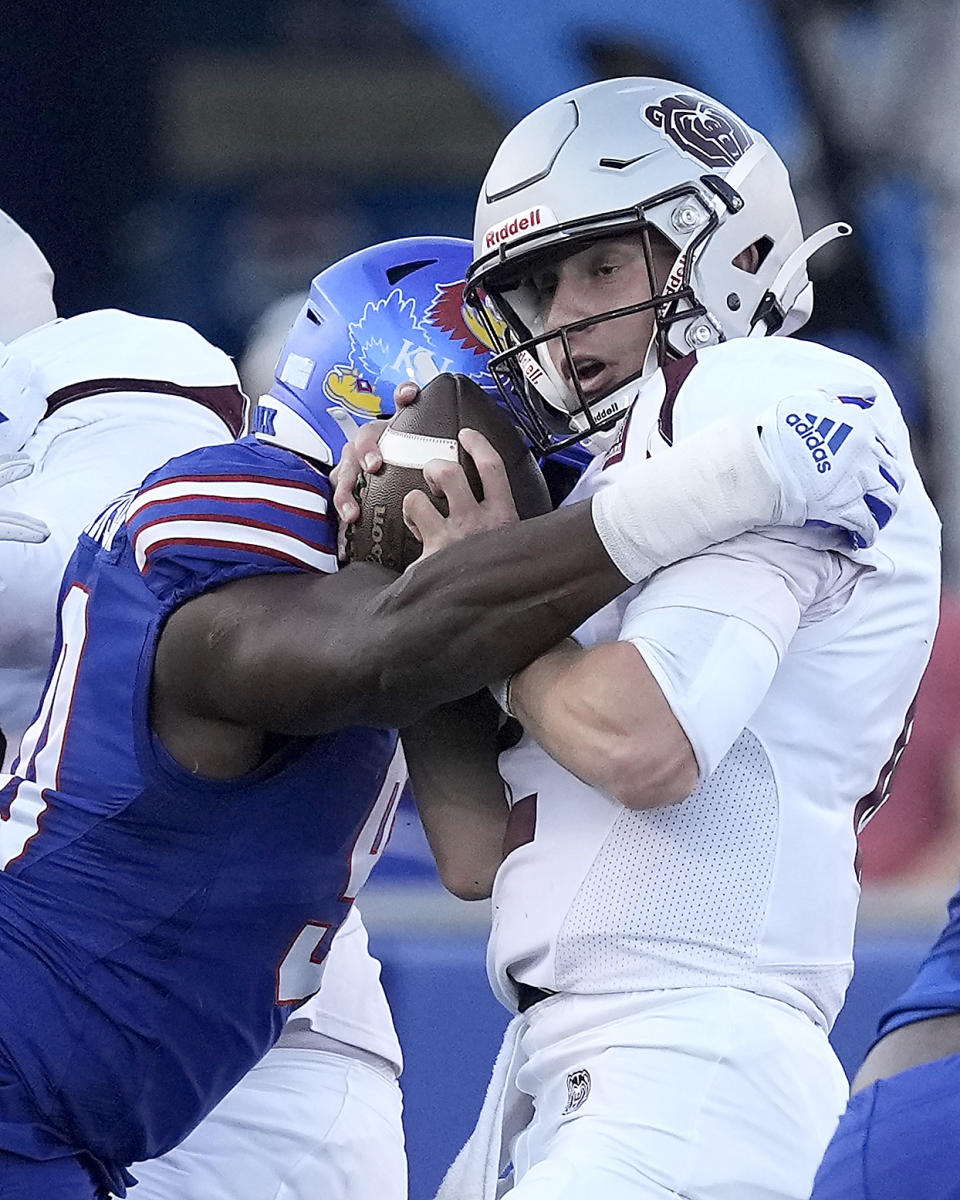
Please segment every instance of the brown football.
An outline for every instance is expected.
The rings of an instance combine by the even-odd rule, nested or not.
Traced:
[[[425,492],[440,511],[446,513],[446,501],[432,495],[421,471],[431,457],[457,461],[463,466],[475,496],[482,500],[481,482],[470,457],[460,447],[457,436],[460,429],[468,427],[483,433],[502,457],[520,519],[547,513],[552,506],[541,471],[511,418],[482,388],[463,375],[441,374],[424,387],[416,402],[397,411],[379,442],[385,465],[376,473],[359,475],[356,493],[361,515],[345,534],[345,549],[350,561],[372,561],[400,572],[418,557],[423,547],[402,521],[402,498],[415,487]]]

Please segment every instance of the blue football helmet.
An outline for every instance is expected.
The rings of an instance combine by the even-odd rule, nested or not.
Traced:
[[[473,254],[469,240],[445,237],[416,237],[390,241],[357,252],[319,273],[312,282],[309,297],[292,325],[276,366],[274,383],[267,395],[259,397],[252,419],[252,431],[260,440],[293,450],[325,466],[335,466],[344,445],[363,422],[393,415],[395,386],[410,379],[422,387],[441,372],[464,374],[499,399],[497,388],[488,370],[489,348],[482,338],[485,331],[463,299],[463,282]]]

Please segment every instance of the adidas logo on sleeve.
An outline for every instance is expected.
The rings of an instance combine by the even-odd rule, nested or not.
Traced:
[[[830,458],[837,453],[845,440],[852,431],[852,427],[846,423],[839,423],[828,417],[819,418],[814,414],[808,413],[804,414],[790,413],[785,420],[803,440],[817,465],[817,471],[822,474],[831,470]]]

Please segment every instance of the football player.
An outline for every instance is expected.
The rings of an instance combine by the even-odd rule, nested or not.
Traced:
[[[402,1057],[376,960],[368,953],[366,932],[357,909],[352,907],[328,954],[319,991],[289,1018],[277,1043],[176,1149],[133,1168],[141,1200],[257,1200],[280,1193],[288,1199],[403,1200],[407,1185],[399,1086]],[[335,452],[360,424],[393,410],[393,390],[403,379],[424,383],[441,371],[455,369],[495,393],[486,365],[489,352],[463,318],[463,280],[471,258],[469,242],[443,238],[404,239],[373,247],[323,271],[312,284],[309,303],[302,304],[282,347],[269,393],[260,397],[253,422],[263,440],[298,446],[310,457],[324,454],[317,432]]]
[[[42,523],[48,535],[41,545],[7,538],[0,547],[0,724],[7,738],[7,768],[34,713],[47,675],[56,622],[57,595],[63,571],[85,524],[119,493],[138,484],[149,471],[176,454],[237,437],[243,422],[244,398],[231,360],[187,326],[177,322],[153,320],[112,309],[58,321],[53,296],[53,272],[34,240],[6,214],[0,211],[0,343],[8,343],[7,355],[30,367],[29,388],[17,397],[3,395],[0,451],[13,454],[23,448],[18,478],[5,487],[3,507],[19,510]],[[13,363],[3,366],[5,389],[9,387]]]
[[[581,442],[597,454],[567,502],[598,501],[642,460],[653,466],[736,415],[746,421],[777,399],[791,397],[790,427],[825,479],[832,477],[853,413],[870,404],[909,476],[900,511],[871,548],[821,525],[751,531],[666,567],[628,591],[496,690],[502,706],[522,724],[524,737],[498,760],[511,802],[503,862],[495,876],[488,972],[497,997],[514,1013],[476,1131],[440,1189],[443,1200],[509,1193],[525,1200],[579,1197],[804,1200],[847,1094],[846,1079],[826,1039],[851,975],[857,896],[856,829],[883,798],[936,627],[939,595],[939,523],[910,458],[908,434],[886,382],[863,362],[784,336],[800,329],[812,306],[806,261],[818,246],[849,229],[834,225],[804,241],[785,166],[763,137],[710,97],[672,82],[639,78],[594,83],[552,100],[521,121],[498,150],[480,192],[468,293],[496,351],[491,366],[526,433],[543,453]],[[376,468],[375,426],[343,458],[336,499],[345,517],[358,455]],[[408,743],[409,767],[430,832],[429,745]],[[823,421],[815,399],[826,393],[846,402]]]
[[[443,517],[421,491],[406,497],[403,512],[422,534],[423,558],[400,578],[369,562],[337,569],[329,471],[345,429],[323,394],[306,392],[317,364],[299,350],[286,356],[277,376],[289,389],[258,405],[254,436],[181,454],[107,506],[82,535],[63,576],[52,659],[44,695],[0,790],[0,953],[4,1019],[0,1033],[0,1185],[6,1197],[86,1198],[126,1190],[129,1165],[174,1147],[271,1047],[290,1013],[319,989],[326,951],[384,844],[405,772],[396,727],[442,730],[448,755],[458,735],[498,725],[481,687],[549,648],[633,581],[744,528],[814,518],[839,523],[869,544],[897,505],[903,476],[870,408],[853,412],[828,480],[791,428],[788,403],[667,452],[659,464],[636,463],[594,500],[519,525],[502,462],[476,430],[460,432],[484,487],[478,503],[457,463],[429,461],[424,475],[450,506]],[[499,788],[495,760],[488,755],[454,767]],[[822,395],[812,404],[820,421],[844,406]],[[697,478],[695,503],[683,499],[677,476]],[[306,319],[322,328],[324,309],[308,299]],[[401,265],[397,279],[427,265],[422,257]]]
[[[9,736],[8,764],[38,705],[53,648],[59,583],[79,533],[115,495],[136,486],[150,470],[175,454],[231,439],[238,431],[243,401],[231,360],[186,326],[111,310],[58,321],[52,297],[53,271],[31,237],[0,212],[0,338],[15,343],[0,366],[0,452],[14,455],[0,463],[4,502],[14,511],[0,513],[0,724]],[[403,1200],[406,1184],[398,1077],[403,1059],[359,912],[351,910],[326,959],[321,989],[287,1022],[279,1042],[177,1150],[137,1167],[141,1194],[178,1200],[255,1199],[284,1188],[290,1197],[375,1194],[380,1200]],[[322,367],[303,389],[277,379],[280,396],[321,405],[348,430],[378,412],[389,411],[393,388],[400,377],[426,382],[438,369],[455,367],[492,389],[484,348],[464,323],[460,308],[470,244],[437,239],[379,247],[347,267],[325,272],[289,333],[285,356],[311,354]],[[421,354],[417,367],[398,376],[398,356],[411,336],[436,357]],[[387,272],[423,255],[433,256],[398,290],[387,282]],[[372,1162],[366,1152],[372,1123],[377,1123],[378,1152]],[[452,286],[460,300],[429,313]],[[223,421],[208,404],[218,396],[227,402]],[[363,373],[350,361],[362,351]],[[313,319],[322,312],[323,332]]]

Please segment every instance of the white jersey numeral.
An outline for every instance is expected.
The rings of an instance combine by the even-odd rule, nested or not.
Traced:
[[[401,744],[398,738],[396,749],[387,769],[380,791],[367,819],[359,833],[351,855],[349,879],[342,898],[351,901],[355,899],[388,841],[400,796],[407,779],[406,764]]]
[[[279,966],[277,977],[277,1004],[298,1006],[318,991],[321,985],[326,956],[332,942],[331,929],[338,929],[348,909],[340,913],[339,906],[345,902],[349,905],[353,902],[388,840],[407,773],[402,748],[399,741],[388,767],[378,795],[356,839],[351,855],[348,882],[342,894],[333,904],[336,914],[336,924],[317,918],[306,923],[297,935]]]
[[[277,973],[277,990],[276,1003],[283,1005],[298,1005],[319,990],[322,979],[324,964],[332,939],[330,935],[331,923],[319,921],[310,921],[300,930],[280,964]]]
[[[5,868],[22,855],[30,839],[37,833],[41,816],[47,806],[46,790],[58,788],[65,739],[69,726],[78,675],[88,633],[87,612],[89,593],[83,586],[76,584],[68,592],[61,607],[62,644],[51,678],[43,697],[38,715],[23,736],[19,754],[0,794],[3,800],[0,810],[0,867]]]

